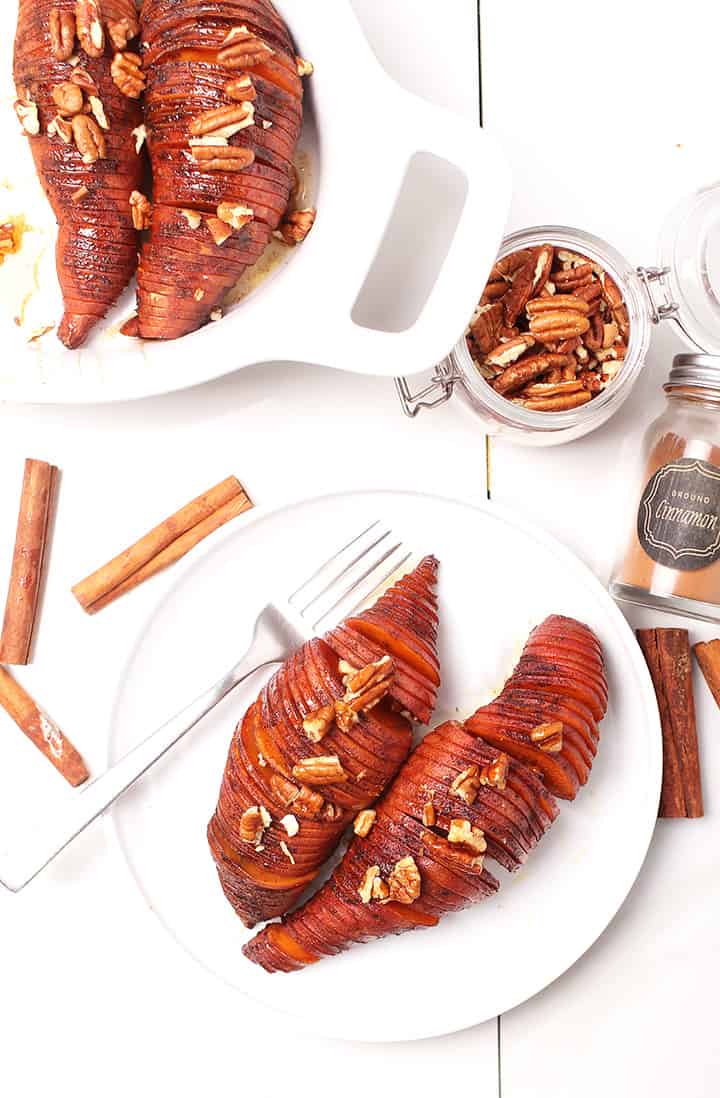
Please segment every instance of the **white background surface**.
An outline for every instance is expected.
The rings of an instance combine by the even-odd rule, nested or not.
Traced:
[[[461,408],[447,407],[411,423],[400,416],[390,382],[277,365],[249,371],[206,388],[141,404],[95,409],[0,409],[0,556],[9,563],[22,461],[29,454],[60,464],[64,474],[46,605],[34,665],[22,678],[75,740],[96,772],[104,765],[111,684],[141,623],[170,580],[164,577],[90,621],[68,594],[69,585],[160,517],[233,470],[259,502],[272,504],[325,491],[393,485],[481,499],[485,493],[485,442]],[[52,1092],[76,1096],[242,1092],[265,1098],[289,1091],[298,1096],[439,1093],[453,1085],[481,1098],[498,1095],[498,1029],[495,1022],[445,1039],[395,1046],[364,1046],[317,1041],[252,1006],[204,974],[169,941],[142,905],[108,836],[101,826],[81,839],[34,887],[18,897],[0,894],[0,1068],[3,1092],[18,1098]],[[484,114],[514,162],[516,196],[511,227],[554,219],[597,231],[637,263],[654,261],[656,230],[671,202],[716,177],[720,160],[715,119],[717,16],[700,0],[676,6],[608,0],[600,13],[567,1],[547,6],[486,0],[483,6]],[[661,824],[639,883],[615,923],[586,958],[549,991],[501,1020],[503,1098],[559,1098],[649,1094],[701,1098],[714,1092],[720,1057],[716,1018],[720,900],[716,854],[720,840],[712,778],[720,763],[717,713],[700,681],[696,684],[706,806],[704,821]],[[680,342],[669,332],[656,332],[645,378],[620,414],[601,434],[554,451],[531,452],[493,446],[492,497],[543,523],[605,579],[620,533],[619,511],[631,484],[622,443],[632,448],[663,402],[659,385]],[[442,8],[406,0],[353,0],[373,46],[389,71],[413,90],[475,118],[477,113],[476,13],[472,0],[446,0]],[[0,723],[0,828],[21,829],[24,815],[47,811],[68,792],[4,718]],[[713,627],[691,626],[693,640],[713,636]]]

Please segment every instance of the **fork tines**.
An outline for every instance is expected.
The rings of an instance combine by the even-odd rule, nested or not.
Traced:
[[[290,596],[289,601],[300,615],[310,621],[314,631],[332,614],[338,619],[362,605],[397,572],[406,564],[412,555],[393,534],[391,529],[377,519],[340,548],[306,581]]]

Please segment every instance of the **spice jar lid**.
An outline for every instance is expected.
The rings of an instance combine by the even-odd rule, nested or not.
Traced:
[[[679,354],[674,357],[672,367],[665,388],[688,387],[720,390],[720,357],[707,354]]]
[[[703,351],[720,355],[720,181],[695,193],[682,201],[671,213],[662,230],[660,240],[660,264],[667,269],[667,286],[670,296],[676,307],[672,310],[678,323],[691,341]]]

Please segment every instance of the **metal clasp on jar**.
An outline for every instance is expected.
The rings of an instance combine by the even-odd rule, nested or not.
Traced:
[[[636,269],[644,288],[650,309],[650,317],[653,323],[657,324],[662,320],[672,318],[677,316],[679,309],[678,303],[674,300],[666,278],[670,273],[670,267],[648,267],[638,266]],[[662,298],[656,299],[656,291],[662,291]]]
[[[446,358],[435,367],[430,383],[416,393],[412,393],[408,378],[404,377],[395,378],[396,389],[405,415],[414,419],[422,410],[436,407],[448,401],[453,394],[455,384],[461,377],[450,356]]]

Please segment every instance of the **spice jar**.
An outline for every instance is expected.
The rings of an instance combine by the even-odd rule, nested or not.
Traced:
[[[631,531],[610,583],[610,591],[616,598],[711,621],[720,621],[720,356],[684,354],[676,356],[665,389],[668,407],[646,433],[642,457],[643,468],[639,492],[634,500]]]
[[[592,401],[576,408],[551,413],[532,410],[501,396],[480,373],[469,352],[464,332],[446,359],[437,366],[428,385],[413,393],[407,378],[395,379],[404,412],[411,417],[456,396],[476,418],[482,431],[525,446],[553,445],[577,439],[604,424],[626,401],[644,364],[653,325],[671,318],[694,348],[720,355],[720,251],[716,228],[720,223],[720,182],[693,194],[674,209],[661,232],[659,266],[634,268],[610,243],[581,230],[562,226],[544,225],[522,230],[504,238],[498,260],[518,250],[547,244],[581,254],[609,274],[620,290],[629,316],[629,337],[623,366],[614,381]]]

